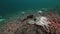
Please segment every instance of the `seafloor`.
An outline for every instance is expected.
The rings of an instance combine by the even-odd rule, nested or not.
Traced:
[[[22,13],[23,17],[19,18],[21,16],[13,18],[12,18],[9,20],[7,20],[7,25],[6,23],[3,27],[3,30],[2,28],[0,34],[60,34],[60,14],[56,12],[60,11],[59,10],[53,9],[44,9],[40,10],[41,11],[45,11],[43,12],[38,13],[40,12],[38,12],[39,10],[38,11],[37,10],[33,10],[36,11],[36,12],[28,14],[23,14]],[[35,23],[28,23],[28,21],[33,20],[36,22],[37,19],[35,18],[40,16],[44,16],[47,17],[49,22],[48,25],[49,26],[45,25],[41,26],[43,25],[39,25]],[[30,11],[30,10],[29,9],[29,11]],[[40,22],[40,24],[41,24],[41,23]]]

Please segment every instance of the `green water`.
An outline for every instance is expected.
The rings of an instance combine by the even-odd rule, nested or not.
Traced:
[[[60,0],[0,0],[0,15],[4,17],[4,16],[18,12],[19,10],[32,8],[34,9],[41,8],[51,8],[60,7]],[[21,11],[20,10],[20,12],[21,12]],[[25,10],[25,12],[26,12],[26,11]]]

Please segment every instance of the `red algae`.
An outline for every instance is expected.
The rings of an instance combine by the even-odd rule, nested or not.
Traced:
[[[50,30],[51,34],[55,34],[53,33],[58,34],[60,34],[60,16],[55,15],[57,14],[51,13],[49,13],[47,14],[48,20],[50,23],[49,22],[50,28]]]

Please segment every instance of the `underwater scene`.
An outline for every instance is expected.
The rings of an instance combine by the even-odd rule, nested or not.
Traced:
[[[60,0],[0,0],[0,34],[60,34]]]

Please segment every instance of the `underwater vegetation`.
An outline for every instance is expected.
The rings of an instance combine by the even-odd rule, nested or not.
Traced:
[[[60,34],[60,15],[58,13],[55,12],[56,10],[54,10],[53,9],[51,10],[51,9],[42,9],[42,10],[38,10],[36,13],[30,14],[26,16],[26,17],[21,19],[20,18],[17,19],[17,18],[16,19],[12,19],[12,20],[8,21],[8,23],[4,27],[0,33],[0,34]],[[53,13],[52,11],[54,11]],[[23,11],[22,13],[24,13]],[[57,10],[58,11],[58,10]],[[44,12],[43,12],[44,11]],[[24,14],[23,15],[24,15]]]

